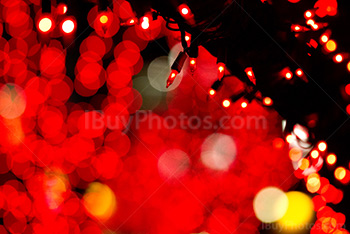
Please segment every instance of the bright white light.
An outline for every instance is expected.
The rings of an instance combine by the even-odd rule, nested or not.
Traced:
[[[69,33],[73,32],[73,31],[75,27],[75,23],[71,20],[65,20],[62,25],[62,29],[64,32],[68,34]]]
[[[298,124],[297,123],[294,127],[293,131],[296,136],[301,140],[305,142],[307,142],[309,137],[308,129],[303,126],[302,126]]]
[[[51,31],[50,30],[52,27],[52,20],[50,18],[46,17],[42,18],[39,22],[38,26],[40,30],[40,31],[45,32]]]

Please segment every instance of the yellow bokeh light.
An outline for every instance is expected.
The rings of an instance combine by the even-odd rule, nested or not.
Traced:
[[[322,152],[326,150],[327,148],[327,144],[324,142],[320,142],[318,145],[318,149]]]
[[[288,206],[288,199],[286,195],[283,191],[278,188],[274,187],[267,187],[258,192],[255,197],[253,202],[253,206],[256,217],[261,221],[267,223],[275,222],[284,216],[287,210]]]
[[[106,24],[107,23],[109,19],[108,19],[107,15],[101,15],[99,20],[101,20],[99,21],[103,24]]]
[[[313,159],[317,159],[319,156],[319,152],[316,150],[314,150],[311,152],[311,156]]]
[[[325,44],[326,48],[325,46],[326,50],[329,52],[332,52],[336,50],[337,46],[335,42],[336,41],[330,40],[326,43],[326,46]]]
[[[300,160],[299,163],[299,168],[302,170],[307,170],[305,169],[309,168],[310,164],[309,160],[304,158]]]
[[[114,213],[116,209],[117,204],[115,195],[113,191],[106,185],[96,182],[90,184],[83,198],[84,204],[84,205],[89,213],[93,216],[102,221],[105,221],[109,219]]]
[[[336,179],[341,180],[343,180],[345,178],[346,174],[346,169],[342,167],[339,167],[335,170],[334,174],[336,178]]]
[[[289,154],[290,159],[295,162],[301,159],[302,157],[302,151],[298,148],[295,147],[295,148],[290,149]]]
[[[326,159],[328,164],[330,165],[334,165],[335,164],[337,159],[336,155],[332,154],[329,154]]]
[[[38,28],[39,26],[39,28],[42,32],[46,32],[50,31],[50,30],[52,27],[52,20],[50,18],[46,17],[45,17],[43,18],[39,21]]]
[[[289,202],[288,208],[285,214],[278,222],[280,226],[285,232],[296,233],[300,233],[301,230],[306,229],[308,225],[312,220],[314,216],[314,209],[312,199],[308,196],[301,192],[294,191],[290,192],[287,192],[286,195],[288,199],[288,204]]]
[[[309,192],[311,193],[315,193],[320,189],[321,185],[321,183],[319,175],[317,173],[313,173],[308,176],[306,185]]]

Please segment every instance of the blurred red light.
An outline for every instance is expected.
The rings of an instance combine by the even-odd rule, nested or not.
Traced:
[[[241,107],[244,108],[246,108],[248,105],[248,103],[244,101],[241,103]]]
[[[66,13],[68,9],[67,5],[63,3],[59,3],[61,4],[58,4],[57,9],[57,13],[62,15]]]

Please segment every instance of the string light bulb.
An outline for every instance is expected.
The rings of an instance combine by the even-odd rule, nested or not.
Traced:
[[[241,107],[244,108],[242,109],[247,108],[248,104],[246,101],[243,101],[241,104]]]
[[[167,88],[174,82],[174,81],[178,74],[179,73],[175,70],[172,70],[167,81],[166,89]]]
[[[225,71],[225,64],[220,62],[221,63],[216,64],[218,65],[218,79],[220,80],[224,77]]]
[[[302,70],[300,68],[296,70],[296,75],[300,77],[304,74]]]
[[[225,99],[225,101],[224,99],[222,103],[223,107],[227,108],[231,105],[231,101],[227,99]]]
[[[209,95],[212,96],[213,96],[217,93],[216,92],[214,89],[210,89],[209,91]]]
[[[272,99],[269,97],[265,97],[263,100],[264,105],[269,106],[271,106],[273,103]]]
[[[149,17],[145,16],[143,18],[142,16],[141,23],[141,28],[145,30],[149,29],[150,25],[150,21]]]
[[[185,61],[186,61],[187,57],[187,54],[184,52],[180,52],[174,62],[171,68],[171,72],[168,78],[166,88],[168,88],[174,81],[177,76],[181,71]]]
[[[192,16],[192,14],[191,10],[188,6],[187,4],[181,4],[178,8],[179,13],[180,13],[183,18],[187,19]]]
[[[190,68],[190,71],[193,73],[196,69],[197,65],[196,58],[191,58],[189,63],[190,65],[189,64]]]

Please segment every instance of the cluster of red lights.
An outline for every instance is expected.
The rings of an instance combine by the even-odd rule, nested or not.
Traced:
[[[20,19],[30,19],[28,4],[18,0],[15,10],[9,0],[2,2],[5,22],[9,25],[7,31],[13,38],[8,41],[1,37],[0,50],[5,65],[0,71],[6,83],[1,86],[1,94],[17,94],[1,96],[1,101],[12,104],[14,95],[21,101],[12,106],[11,113],[1,112],[0,137],[0,173],[10,177],[0,188],[0,206],[3,210],[0,232],[23,233],[49,233],[56,229],[58,233],[101,233],[105,231],[124,231],[132,233],[191,233],[202,229],[211,233],[257,233],[260,223],[254,215],[252,199],[259,190],[268,186],[278,186],[287,191],[296,181],[289,175],[293,173],[289,158],[280,155],[288,155],[298,166],[294,173],[298,179],[304,179],[309,192],[315,195],[313,199],[317,216],[316,227],[310,233],[349,233],[342,228],[346,216],[335,211],[326,204],[339,204],[343,199],[343,192],[317,173],[325,161],[339,183],[348,184],[350,180],[350,170],[344,167],[336,167],[337,155],[327,152],[327,144],[321,141],[305,158],[297,148],[289,149],[284,140],[270,133],[269,129],[275,129],[274,124],[265,129],[258,129],[259,133],[249,129],[221,130],[221,134],[237,140],[237,157],[227,171],[215,171],[202,165],[199,149],[211,136],[209,130],[186,131],[177,126],[173,129],[162,127],[156,129],[150,127],[150,122],[164,121],[166,116],[176,116],[181,112],[202,118],[208,115],[213,117],[212,123],[218,122],[223,114],[249,116],[249,111],[262,116],[274,123],[277,115],[257,103],[242,99],[237,108],[229,98],[202,108],[207,88],[195,89],[194,84],[179,86],[174,99],[168,102],[169,110],[164,116],[149,115],[144,117],[139,126],[128,126],[130,116],[136,113],[142,105],[141,95],[133,86],[132,77],[140,72],[144,64],[141,54],[150,40],[157,38],[161,31],[173,39],[174,33],[162,30],[162,23],[147,16],[137,20],[127,2],[123,2],[115,11],[98,12],[97,7],[91,9],[88,17],[89,25],[96,30],[79,45],[80,56],[75,66],[75,81],[66,76],[66,53],[60,41],[52,40],[43,48],[37,39],[39,34],[53,32],[58,17],[63,17],[59,27],[64,34],[71,34],[77,29],[74,18],[65,17],[67,6],[62,4],[56,7],[57,18],[42,14],[37,23],[38,33]],[[110,187],[117,200],[117,211],[104,220],[99,215],[108,200],[98,199],[99,191],[89,191],[97,194],[97,208],[88,206],[90,200],[76,191],[85,190],[96,180]],[[134,25],[138,23],[140,27],[127,28],[123,33],[121,42],[115,45],[111,37],[118,33],[120,25]],[[182,17],[190,23],[193,16],[190,8],[184,4],[177,8]],[[328,51],[334,52],[337,44],[330,43],[329,35],[323,35],[320,40]],[[72,103],[69,99],[74,91],[83,97],[91,97],[90,102]],[[212,64],[219,80],[224,77],[226,70],[224,63]],[[289,81],[294,75],[304,77],[303,69],[283,71],[283,76]],[[194,57],[188,62],[191,73],[200,65]],[[184,160],[180,173],[167,167]],[[255,85],[255,76],[252,68],[246,68],[246,74]],[[109,54],[113,54],[113,60],[105,69],[102,62]],[[261,102],[266,106],[274,105],[271,97],[264,97]],[[309,20],[319,12],[307,11],[304,16]],[[212,61],[212,57],[201,52],[201,61]],[[105,94],[96,94],[105,83],[109,91]],[[341,63],[345,55],[337,54],[334,60]],[[172,83],[179,72],[173,71],[169,78]],[[175,149],[177,153],[166,157],[164,153]],[[285,141],[292,143],[294,135],[288,135]],[[218,91],[210,88],[209,95],[213,97]],[[19,20],[8,16],[15,13],[21,16]],[[214,150],[222,151],[222,145],[214,145]],[[122,131],[131,131],[128,135]]]

